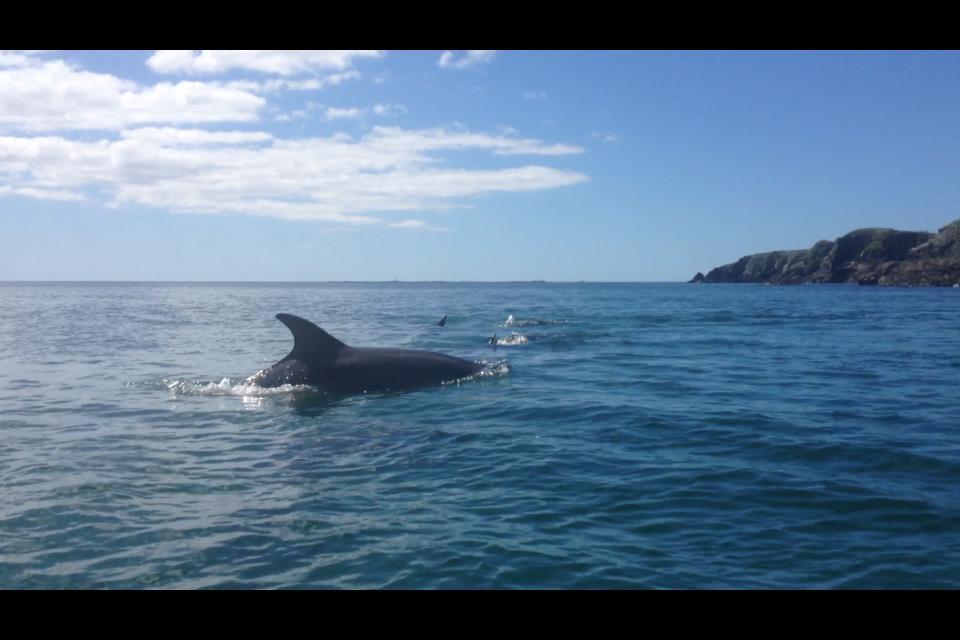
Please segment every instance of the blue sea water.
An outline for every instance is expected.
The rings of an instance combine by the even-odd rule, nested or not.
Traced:
[[[857,287],[647,284],[366,284],[0,283],[0,588],[829,588],[960,587],[960,290]],[[285,355],[293,342],[277,311],[308,317],[348,344],[436,350],[489,363],[486,375],[456,384],[406,393],[329,397],[303,389],[259,390],[243,385],[244,378]]]

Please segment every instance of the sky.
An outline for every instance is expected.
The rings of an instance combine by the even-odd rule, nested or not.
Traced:
[[[0,51],[0,280],[202,280],[261,281],[416,280],[681,281],[747,254],[805,247],[864,226],[933,231],[960,216],[960,52],[708,52],[356,51]]]

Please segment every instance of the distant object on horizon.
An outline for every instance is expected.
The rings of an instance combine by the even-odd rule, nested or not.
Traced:
[[[434,352],[414,350],[351,347],[338,340],[313,323],[300,317],[282,313],[275,316],[289,328],[294,338],[294,347],[285,358],[248,378],[246,383],[264,387],[275,387],[285,385],[312,385],[324,391],[343,393],[379,392],[407,390],[459,380],[480,372],[484,368],[482,364]]]
[[[446,323],[447,319],[446,315],[441,318],[437,324],[437,326],[444,327]]]
[[[820,240],[807,250],[776,251],[745,256],[736,262],[715,268],[704,275],[698,272],[689,283],[759,283],[778,284],[845,283],[864,285],[957,287],[960,283],[960,218],[941,228],[937,233],[898,230],[883,228],[868,228],[855,230],[833,241]]]

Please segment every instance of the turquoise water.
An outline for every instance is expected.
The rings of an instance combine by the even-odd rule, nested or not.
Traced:
[[[4,284],[0,296],[0,587],[13,588],[383,588],[707,588],[960,587],[960,291],[953,289],[887,289],[858,287],[647,284]],[[302,390],[263,392],[243,386],[242,379],[287,354],[293,340],[273,314],[284,311],[310,318],[348,344],[430,349],[488,362],[488,376],[410,393],[332,398]]]

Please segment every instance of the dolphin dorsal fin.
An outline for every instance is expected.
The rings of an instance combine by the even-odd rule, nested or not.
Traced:
[[[347,346],[313,323],[300,317],[289,314],[280,313],[275,316],[289,328],[294,338],[294,346],[287,358],[294,357],[306,360],[325,360],[332,359],[338,350]]]

